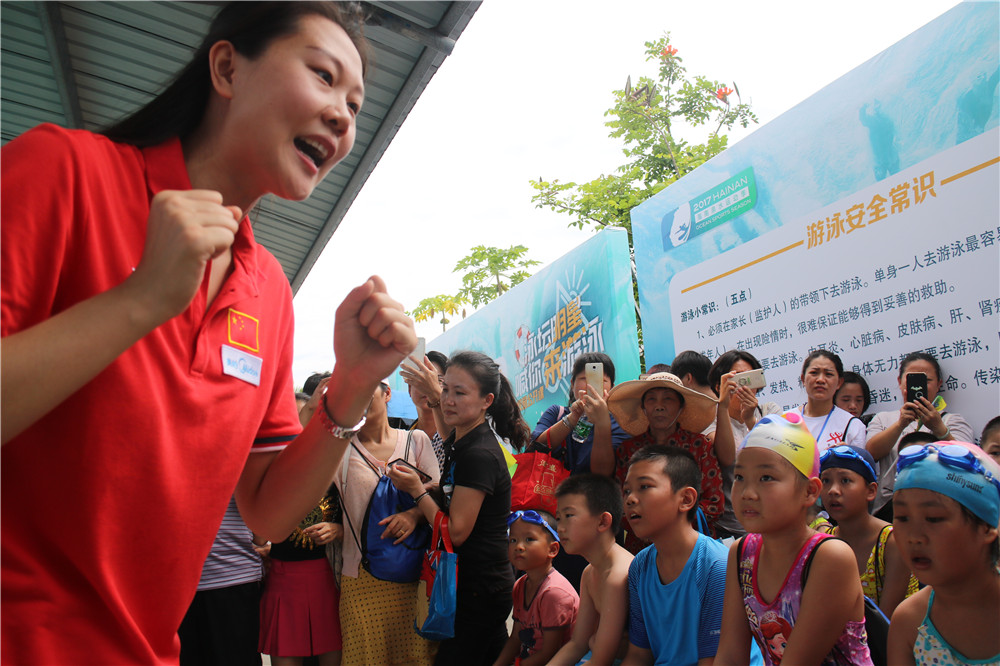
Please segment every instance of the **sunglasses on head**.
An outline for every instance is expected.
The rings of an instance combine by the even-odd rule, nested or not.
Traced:
[[[897,464],[897,471],[901,471],[906,467],[926,458],[932,452],[937,453],[937,459],[941,464],[955,468],[980,474],[1000,491],[1000,480],[984,467],[981,461],[969,450],[964,447],[954,444],[939,446],[930,444],[922,445],[918,444],[906,447],[899,454]]]
[[[856,451],[846,445],[841,445],[829,448],[824,451],[820,456],[821,465],[825,463],[831,457],[848,460],[860,460],[870,472],[873,480],[877,480],[878,476],[874,469],[868,461]]]
[[[531,510],[519,510],[511,513],[507,520],[508,531],[516,520],[521,519],[529,523],[541,526],[547,530],[558,543],[560,541],[559,537],[555,530],[549,524],[537,511]]]

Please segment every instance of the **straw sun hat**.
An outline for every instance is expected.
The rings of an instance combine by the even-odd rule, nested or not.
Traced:
[[[642,399],[645,393],[654,388],[665,388],[674,390],[683,397],[684,403],[677,421],[680,427],[691,432],[699,433],[715,420],[717,400],[684,386],[679,378],[669,372],[651,374],[640,379],[624,382],[612,388],[608,396],[607,403],[610,411],[623,429],[633,436],[643,434],[648,428],[649,424],[642,407]]]

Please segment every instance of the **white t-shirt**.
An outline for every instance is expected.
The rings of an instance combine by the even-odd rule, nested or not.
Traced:
[[[799,412],[803,416],[805,424],[817,441],[817,446],[820,453],[831,447],[843,444],[864,448],[866,440],[866,426],[862,421],[841,408],[834,406],[830,414],[814,417],[804,415],[804,408],[800,407]]]

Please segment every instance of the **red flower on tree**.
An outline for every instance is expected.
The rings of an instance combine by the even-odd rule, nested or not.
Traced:
[[[716,90],[716,97],[723,102],[727,102],[728,97],[734,90],[730,88],[724,87]]]
[[[679,51],[675,48],[668,44],[661,52],[661,55],[664,59],[674,55]]]

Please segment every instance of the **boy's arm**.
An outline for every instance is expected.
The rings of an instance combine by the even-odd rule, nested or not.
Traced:
[[[722,664],[734,664],[745,666],[749,665],[752,638],[746,614],[743,596],[739,581],[737,554],[737,542],[731,546],[728,559],[720,640],[715,660]]]
[[[564,626],[553,629],[542,629],[542,647],[534,654],[527,658],[523,659],[519,662],[521,666],[543,666],[550,663],[552,658],[562,645],[568,627]]]
[[[560,665],[571,666],[576,665],[589,649],[589,639],[595,634],[599,617],[589,590],[589,580],[592,569],[589,564],[581,578],[580,603],[577,618],[570,641],[561,647],[548,663],[554,666]]]
[[[929,595],[929,587],[924,589],[900,603],[892,615],[888,633],[887,646],[887,663],[911,666],[915,664],[913,651],[918,629],[926,612]]]
[[[849,621],[864,621],[864,601],[855,556],[849,545],[837,539],[827,539],[817,546],[807,580],[802,593],[800,611],[782,659],[788,664],[820,663],[833,647]]]
[[[521,644],[520,639],[520,634],[521,626],[520,622],[515,620],[513,623],[512,631],[501,652],[494,663],[494,666],[509,666],[514,663],[518,655]]]
[[[605,588],[602,596],[603,600],[599,621],[592,648],[592,663],[597,664],[609,664],[613,662],[619,650],[628,619],[628,569],[622,572],[613,569],[605,582]]]

